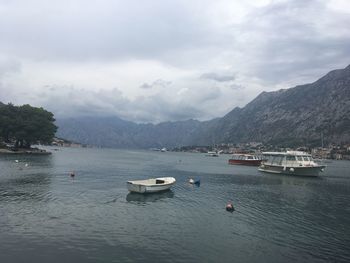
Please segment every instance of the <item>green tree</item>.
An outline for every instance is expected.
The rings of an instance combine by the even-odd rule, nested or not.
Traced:
[[[57,129],[54,123],[55,119],[53,114],[41,108],[33,107],[29,105],[15,106],[11,104],[5,105],[1,104],[0,107],[0,136],[4,141],[8,142],[10,141],[15,142],[15,146],[19,148],[29,148],[34,143],[40,142],[41,143],[50,143],[52,140]]]
[[[6,142],[10,142],[16,128],[16,120],[15,120],[18,113],[18,107],[14,106],[13,104],[9,103],[8,105],[2,104],[0,104],[0,138],[2,138],[2,140]]]

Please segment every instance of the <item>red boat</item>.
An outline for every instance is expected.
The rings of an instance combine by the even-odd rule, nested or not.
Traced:
[[[259,166],[261,163],[262,159],[259,157],[255,155],[247,154],[233,154],[231,159],[229,159],[228,163],[234,165],[242,165],[255,166]]]

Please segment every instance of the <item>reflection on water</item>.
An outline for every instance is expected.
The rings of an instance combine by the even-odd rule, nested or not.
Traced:
[[[135,202],[142,203],[151,202],[155,202],[162,199],[173,198],[174,196],[174,192],[171,190],[167,190],[167,191],[156,193],[149,193],[145,194],[135,193],[131,193],[127,194],[126,199],[129,202]]]

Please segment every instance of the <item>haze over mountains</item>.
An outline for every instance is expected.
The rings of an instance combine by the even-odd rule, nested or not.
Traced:
[[[243,108],[235,108],[223,117],[203,122],[192,120],[173,122],[166,122],[158,124],[138,124],[115,117],[86,117],[63,119],[57,119],[58,130],[56,136],[86,144],[106,147],[127,148],[174,147],[189,145],[211,145],[221,143],[231,143],[255,141],[283,145],[321,145],[321,135],[326,143],[350,143],[350,65],[344,69],[332,71],[313,83],[272,92],[263,92]]]

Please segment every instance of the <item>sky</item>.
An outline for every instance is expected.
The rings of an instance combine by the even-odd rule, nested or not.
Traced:
[[[350,64],[350,1],[346,0],[247,0],[243,1],[225,0],[72,0],[49,1],[44,0],[0,0],[0,101],[4,103],[29,104],[52,111],[56,118],[87,116],[117,116],[123,119],[140,123],[150,122],[154,123],[192,119],[205,120],[223,116],[235,107],[243,107],[263,91],[271,91],[313,82],[331,70],[345,67]]]

